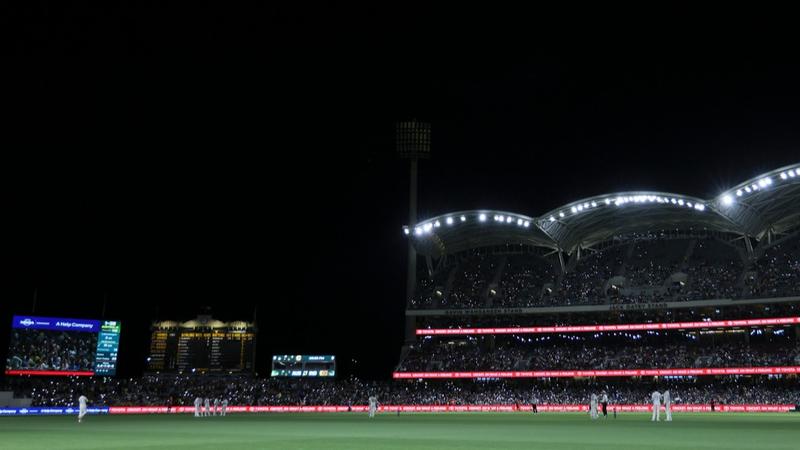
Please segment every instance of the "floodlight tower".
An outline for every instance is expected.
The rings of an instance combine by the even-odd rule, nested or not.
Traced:
[[[417,194],[418,160],[430,158],[431,124],[414,120],[403,122],[397,122],[396,127],[396,147],[400,157],[410,161],[409,210],[409,226],[413,227],[417,221]],[[408,244],[408,267],[406,293],[406,305],[414,294],[416,282],[416,268],[417,256],[410,238]],[[407,342],[412,342],[415,337],[415,320],[410,316],[406,316],[406,323],[405,336]]]

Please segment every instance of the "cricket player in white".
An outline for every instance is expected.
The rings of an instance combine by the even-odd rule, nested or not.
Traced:
[[[210,400],[209,398],[205,398],[204,403],[204,412],[203,416],[210,416]]]
[[[369,399],[369,417],[372,418],[374,417],[377,410],[378,404],[377,398],[374,396],[370,396]]]
[[[223,399],[221,403],[222,406],[221,411],[221,416],[226,416],[226,412],[228,404],[228,400],[227,399]]]
[[[196,417],[200,417],[201,415],[201,408],[202,400],[200,397],[196,397],[194,401],[194,408],[195,406],[194,415]]]
[[[590,416],[592,420],[594,420],[598,418],[597,410],[598,402],[598,398],[596,394],[592,392],[590,400]]]
[[[658,391],[654,391],[651,395],[653,412],[651,421],[660,421],[660,411],[662,395]]]
[[[669,390],[666,390],[663,394],[663,400],[665,408],[666,417],[666,421],[672,421],[671,410],[671,398]]]
[[[216,416],[219,408],[220,402],[218,398],[215,398],[213,402],[213,416]]]
[[[87,404],[88,398],[83,395],[81,395],[78,400],[79,402],[79,407],[78,422],[81,423],[83,418],[87,413]]]

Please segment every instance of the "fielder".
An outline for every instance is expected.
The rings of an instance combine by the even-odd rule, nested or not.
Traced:
[[[374,418],[376,412],[378,407],[378,402],[376,397],[374,396],[370,396],[369,399],[369,416],[370,418]]]
[[[222,406],[221,411],[221,416],[226,416],[226,412],[228,404],[228,400],[227,399],[223,399],[221,403]]]
[[[204,403],[204,412],[203,416],[210,416],[210,400],[209,398],[205,398]]]
[[[662,397],[661,393],[656,390],[651,395],[653,412],[651,421],[660,421],[660,413],[661,401]]]
[[[220,402],[218,398],[215,398],[213,401],[213,416],[216,416],[220,405]]]
[[[596,394],[592,392],[590,399],[590,418],[595,421],[598,417],[597,409],[598,403],[598,398]]]
[[[672,421],[671,410],[671,398],[669,390],[666,390],[663,394],[663,400],[665,408],[666,417],[666,421]]]
[[[79,402],[79,407],[78,422],[81,423],[83,418],[87,413],[87,406],[88,398],[83,395],[81,395],[78,400]]]
[[[196,397],[194,401],[194,416],[196,417],[200,417],[201,415],[201,408],[202,400],[200,397]]]

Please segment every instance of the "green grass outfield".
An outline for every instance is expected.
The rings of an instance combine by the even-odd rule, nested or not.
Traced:
[[[775,414],[675,414],[673,422],[651,423],[648,415],[640,413],[621,414],[617,419],[591,421],[582,413],[546,413],[537,415],[522,413],[407,413],[399,416],[386,412],[370,420],[362,413],[234,414],[225,417],[194,418],[190,415],[88,416],[83,424],[77,424],[75,417],[0,417],[0,449],[7,449],[221,449],[331,449],[335,450],[426,449],[587,449],[644,450],[667,449],[724,449],[771,450],[800,448],[800,414],[787,413]]]

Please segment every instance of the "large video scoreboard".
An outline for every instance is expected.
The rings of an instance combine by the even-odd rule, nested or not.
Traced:
[[[256,329],[253,324],[241,321],[226,323],[213,319],[209,316],[201,316],[196,319],[185,322],[164,321],[153,324],[148,369],[154,371],[207,371],[211,372],[232,371],[250,371],[254,369]]]
[[[336,363],[334,355],[274,355],[272,358],[272,367],[271,376],[276,377],[334,377],[336,373]]]
[[[121,325],[119,321],[107,321],[29,316],[14,316],[5,371],[5,375],[87,376],[95,375],[113,376],[116,372]]]

